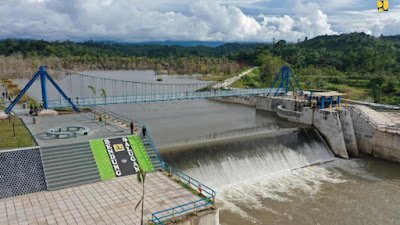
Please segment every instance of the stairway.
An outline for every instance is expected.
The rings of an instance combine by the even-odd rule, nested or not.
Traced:
[[[154,171],[158,171],[162,170],[162,168],[159,160],[155,151],[152,146],[148,137],[143,137],[141,134],[140,136],[141,140],[152,163],[154,168]]]
[[[53,190],[70,187],[93,182],[101,181],[101,179],[91,148],[88,142],[84,142],[82,143],[78,143],[45,147],[41,147],[41,154],[43,161],[44,168],[48,190]]]

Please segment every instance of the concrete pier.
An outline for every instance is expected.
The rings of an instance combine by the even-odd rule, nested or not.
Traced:
[[[339,117],[339,113],[336,111],[330,111],[326,109],[321,110],[314,110],[314,119],[313,124],[321,133],[323,135],[329,146],[334,153],[336,155],[346,159],[349,159],[343,134],[342,129],[341,123]]]
[[[340,122],[341,122],[342,130],[345,143],[348,154],[353,157],[359,157],[359,153],[354,130],[349,110],[345,109],[340,109],[342,110],[338,110]]]

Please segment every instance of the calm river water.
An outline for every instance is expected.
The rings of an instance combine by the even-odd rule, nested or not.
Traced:
[[[119,105],[107,106],[108,108],[138,119],[147,124],[164,160],[168,162],[216,190],[218,203],[220,208],[220,223],[224,225],[267,224],[400,224],[400,165],[367,157],[357,159],[343,160],[334,157],[319,134],[311,127],[303,126],[279,119],[274,113],[263,112],[247,106],[206,100],[195,100]],[[122,71],[100,72],[89,72],[97,76],[115,77],[137,81],[156,80],[152,72],[134,71]],[[166,80],[185,82],[196,82],[195,77],[185,76],[167,76]]]

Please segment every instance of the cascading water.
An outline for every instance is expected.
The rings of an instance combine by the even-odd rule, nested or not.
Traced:
[[[400,184],[399,165],[384,161],[367,158],[346,160],[335,158],[321,136],[312,128],[286,128],[264,134],[226,140],[210,143],[161,151],[163,159],[214,189],[217,194],[217,203],[220,210],[220,224],[225,225],[262,224],[392,224],[397,224],[400,219],[400,197]]]
[[[244,138],[238,138],[190,147],[174,151],[169,151],[162,154],[163,159],[175,166],[182,169],[190,175],[212,187],[216,188],[285,171],[288,171],[313,164],[334,160],[334,156],[321,137],[313,128],[295,128],[293,129],[286,129],[270,133]]]
[[[239,216],[246,221],[256,223],[261,221],[251,214],[252,209],[263,210],[270,213],[276,213],[273,209],[269,208],[262,203],[262,199],[268,198],[283,201],[288,200],[277,192],[284,192],[288,194],[290,187],[304,187],[306,192],[316,192],[322,180],[328,180],[335,182],[343,182],[339,179],[328,176],[327,171],[311,167],[300,170],[296,169],[335,160],[334,155],[316,130],[312,128],[290,128],[264,134],[256,135],[250,137],[238,138],[177,149],[173,151],[164,151],[162,155],[163,159],[209,186],[217,190],[217,198],[221,210],[230,212],[235,216]],[[314,183],[313,188],[307,187],[301,183]]]

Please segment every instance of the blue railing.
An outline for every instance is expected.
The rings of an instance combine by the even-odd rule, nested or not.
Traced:
[[[93,109],[95,114],[96,111],[104,115],[107,115],[128,125],[130,122],[135,121],[138,126],[138,128],[142,127],[146,127],[147,132],[147,136],[157,157],[160,162],[163,169],[168,172],[170,176],[174,175],[186,188],[192,188],[192,190],[196,190],[200,195],[201,193],[204,198],[181,205],[160,211],[156,212],[152,214],[152,223],[164,225],[165,224],[163,221],[170,219],[174,220],[175,216],[179,216],[186,212],[191,212],[195,213],[209,205],[215,208],[215,202],[216,192],[212,189],[186,174],[167,163],[163,161],[155,145],[150,133],[144,123],[141,122],[120,114],[108,110],[104,108],[94,106]]]
[[[147,102],[168,101],[177,100],[187,100],[208,98],[221,97],[225,97],[245,95],[250,95],[265,94],[271,91],[273,92],[277,89],[263,88],[260,89],[243,89],[221,90],[213,90],[194,92],[185,92],[163,93],[159,94],[137,95],[115,96],[108,96],[106,99],[102,97],[91,97],[76,99],[72,100],[74,104],[79,107],[86,106],[100,105],[115,104],[138,103]],[[49,100],[48,103],[50,108],[58,108],[71,107],[68,101],[64,99],[58,99],[56,100]]]
[[[184,187],[194,190],[203,196],[203,198],[198,200],[160,211],[152,214],[152,223],[164,225],[164,221],[169,219],[173,221],[176,216],[180,216],[189,212],[194,214],[210,205],[212,208],[216,208],[215,203],[216,192],[212,189],[196,180],[179,170],[164,162],[164,169],[168,172],[170,176],[174,175],[177,179],[179,181],[183,184]]]

